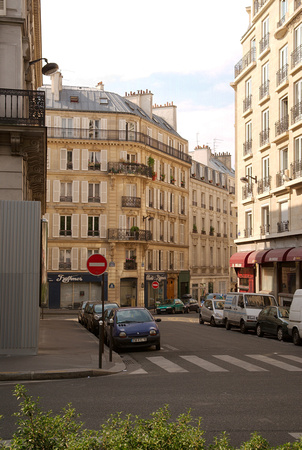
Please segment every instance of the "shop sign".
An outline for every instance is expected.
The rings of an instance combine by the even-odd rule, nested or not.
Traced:
[[[165,273],[161,273],[155,274],[157,273],[152,274],[148,273],[144,276],[146,276],[146,281],[152,281],[150,282],[157,281],[159,283],[167,280],[167,275]]]
[[[71,276],[73,275],[67,276],[62,275],[64,274],[59,274],[56,279],[57,282],[67,283],[72,282],[82,282],[83,280],[83,278],[79,276],[77,277]]]
[[[115,285],[112,283],[110,283],[109,286],[109,288],[113,289],[114,287],[115,289]]]

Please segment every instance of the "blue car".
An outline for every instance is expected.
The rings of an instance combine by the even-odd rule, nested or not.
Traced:
[[[134,307],[113,309],[107,317],[105,324],[105,333],[107,342],[110,346],[110,340],[112,339],[112,347],[114,351],[116,351],[127,348],[135,348],[155,346],[156,350],[160,350],[160,332],[156,322],[160,322],[162,319],[154,319],[150,312],[146,308]],[[110,325],[112,328],[112,338],[110,332]],[[111,326],[110,321],[113,322]]]

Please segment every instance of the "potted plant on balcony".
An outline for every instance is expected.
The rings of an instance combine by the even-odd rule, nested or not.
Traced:
[[[193,232],[196,233],[197,233],[197,226],[194,222],[193,227]]]
[[[139,236],[139,227],[137,226],[132,226],[130,229],[131,236],[135,236],[136,238],[137,240]]]
[[[153,170],[152,175],[152,179],[154,182],[157,178],[157,172],[154,172]]]
[[[165,179],[165,174],[161,174],[160,177],[161,181],[164,181]]]
[[[154,161],[155,163],[154,159],[155,158],[153,158],[150,156],[149,155],[147,162],[149,167],[154,167]]]
[[[213,226],[210,226],[210,235],[214,235],[214,230],[215,230]]]
[[[170,183],[173,184],[175,183],[175,179],[173,175],[171,175],[170,178]]]

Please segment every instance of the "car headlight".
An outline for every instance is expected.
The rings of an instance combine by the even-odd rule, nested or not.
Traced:
[[[102,316],[97,314],[94,314],[94,319],[98,321],[100,320]]]
[[[157,333],[156,329],[152,328],[153,329],[150,329],[149,333],[151,336],[155,336]]]
[[[124,338],[127,336],[125,331],[122,331],[119,333],[119,337]]]

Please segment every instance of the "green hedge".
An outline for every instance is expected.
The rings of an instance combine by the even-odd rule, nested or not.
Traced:
[[[99,431],[86,430],[78,419],[79,415],[75,411],[70,404],[63,410],[61,415],[53,415],[52,411],[42,412],[38,406],[39,398],[35,401],[28,394],[24,386],[18,384],[13,392],[19,401],[19,412],[15,413],[18,428],[8,447],[0,443],[0,448],[4,449],[33,450],[53,450],[61,449],[84,450],[132,450],[136,449],[157,450],[188,450],[192,449],[223,450],[236,450],[230,443],[228,436],[224,433],[219,437],[215,438],[212,444],[207,445],[204,436],[204,432],[201,427],[201,418],[193,419],[190,412],[182,414],[173,422],[167,405],[152,414],[150,419],[142,419],[137,416],[127,415],[123,418],[121,413],[111,415],[106,423],[102,425]],[[293,443],[289,443],[273,448],[266,440],[255,432],[249,441],[241,444],[237,450],[296,449],[302,449],[302,440]]]

